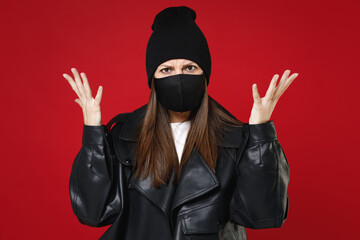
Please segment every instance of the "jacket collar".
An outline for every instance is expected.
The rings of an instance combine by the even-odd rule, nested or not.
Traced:
[[[135,137],[136,129],[139,125],[144,117],[147,109],[147,103],[127,115],[127,117],[124,121],[124,124],[119,133],[118,138],[128,141],[137,141]],[[234,148],[239,147],[239,143],[241,139],[241,135],[242,127],[228,127],[224,129],[224,138],[223,142],[219,144],[219,146],[226,147]],[[228,115],[236,119],[233,115],[222,106],[214,100],[218,107]],[[243,124],[247,126],[247,123]]]

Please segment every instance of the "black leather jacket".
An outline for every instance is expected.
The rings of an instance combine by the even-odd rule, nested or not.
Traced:
[[[82,147],[76,156],[71,171],[69,186],[72,208],[79,221],[83,224],[96,227],[112,224],[100,239],[125,240],[183,240],[192,239],[203,240],[246,239],[245,227],[255,229],[281,227],[286,219],[288,210],[288,199],[289,167],[287,159],[277,137],[273,121],[251,125],[246,123],[241,127],[235,127],[227,130],[223,143],[219,146],[220,151],[214,175],[197,150],[192,154],[188,162],[183,167],[179,183],[174,187],[171,183],[158,189],[150,187],[150,178],[142,180],[135,178],[131,169],[134,155],[133,150],[135,129],[145,115],[146,104],[130,113],[122,113],[116,116],[116,124],[111,128],[112,123],[100,126],[91,126],[83,125]],[[225,112],[231,115],[220,105]]]

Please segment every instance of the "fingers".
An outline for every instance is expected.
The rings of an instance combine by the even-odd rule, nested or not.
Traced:
[[[254,103],[260,103],[261,101],[257,86],[258,85],[254,84],[252,86],[252,91],[253,95]]]
[[[290,70],[285,70],[282,76],[281,81],[285,82],[288,77],[290,73]]]
[[[75,68],[71,68],[71,70],[74,76],[76,85],[81,96],[82,97],[86,97],[85,92],[80,76],[78,72]]]
[[[70,78],[72,77],[66,74],[63,74],[64,77],[68,82],[79,98],[81,97],[81,96],[78,89],[76,84],[72,78]]]
[[[75,68],[71,68],[72,73],[73,71],[74,78],[75,80],[70,76],[66,74],[63,74],[64,78],[67,79],[72,88],[75,92],[78,95],[79,99],[85,98],[86,97],[88,99],[92,99],[92,96],[91,89],[86,75],[83,71],[80,76],[78,72]]]
[[[83,71],[81,74],[82,79],[84,84],[83,84],[85,92],[86,97],[88,98],[92,98],[91,88],[90,87],[87,77]]]
[[[75,99],[75,101],[82,109],[82,105],[80,99]]]
[[[267,91],[265,97],[265,99],[272,99],[276,88],[276,84],[279,77],[279,75],[277,74],[275,74],[272,79],[270,83]]]
[[[295,79],[298,75],[298,73],[295,73],[293,74],[287,79],[285,84],[284,91],[286,91],[286,90]]]
[[[286,79],[290,72],[290,70],[285,70],[278,85],[275,90],[274,94],[274,98],[279,98],[281,95],[283,91],[284,86]]]
[[[95,101],[99,104],[100,104],[102,97],[103,90],[102,86],[99,86],[95,99]]]
[[[279,99],[280,97],[291,83],[298,75],[298,73],[296,73],[292,74],[289,78],[290,70],[285,70],[279,83],[275,90],[274,94],[274,98]]]

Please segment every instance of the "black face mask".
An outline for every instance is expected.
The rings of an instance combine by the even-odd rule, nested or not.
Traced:
[[[187,111],[192,110],[199,106],[205,90],[205,81],[204,74],[199,75],[187,74],[179,74],[161,78],[154,78],[154,86],[157,94],[157,98],[164,108],[174,111],[179,112],[183,112]]]

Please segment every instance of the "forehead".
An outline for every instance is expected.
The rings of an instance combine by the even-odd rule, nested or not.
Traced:
[[[161,65],[170,65],[185,64],[197,64],[193,61],[188,59],[172,59],[167,61],[166,61],[160,64]]]

